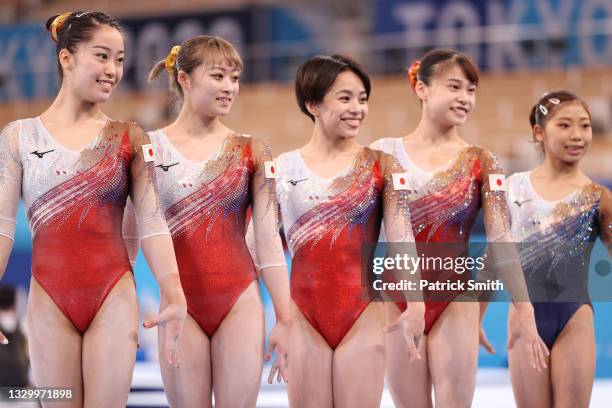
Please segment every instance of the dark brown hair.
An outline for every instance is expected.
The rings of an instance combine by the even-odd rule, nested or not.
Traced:
[[[59,53],[62,49],[66,49],[70,52],[74,54],[78,44],[89,41],[93,36],[94,31],[100,27],[105,25],[114,28],[123,34],[121,28],[119,21],[104,13],[99,11],[83,12],[85,11],[77,11],[71,13],[57,29],[56,37],[53,37],[52,26],[53,22],[60,15],[55,15],[49,18],[45,25],[46,29],[51,33],[53,39],[56,43],[56,55],[58,55],[57,65],[60,78],[63,78],[63,71],[59,59]]]
[[[533,130],[537,124],[543,128],[544,128],[547,122],[562,105],[566,103],[577,102],[581,104],[591,120],[591,113],[587,104],[575,94],[566,90],[558,90],[556,91],[548,92],[541,96],[537,103],[531,109],[529,117],[529,122]],[[544,150],[542,144],[535,139],[535,134],[532,134],[533,142],[537,144],[539,149],[543,152]]]
[[[544,94],[532,108],[529,117],[529,121],[532,128],[534,128],[536,124],[544,127],[547,121],[553,116],[555,111],[563,104],[567,102],[579,102],[584,108],[590,119],[591,115],[588,105],[574,93],[564,90],[558,90]]]
[[[455,64],[459,67],[469,81],[475,85],[479,84],[479,71],[476,65],[464,54],[458,51],[449,49],[435,49],[428,52],[421,58],[419,67],[416,73],[416,79],[421,81],[429,86],[433,77],[442,73],[446,69]],[[410,85],[414,88],[416,84],[416,80]]]
[[[371,92],[371,82],[367,73],[363,67],[353,60],[347,57],[338,54],[330,56],[315,56],[305,61],[297,70],[295,81],[295,90],[297,101],[301,111],[309,117],[314,123],[314,116],[307,110],[306,103],[318,103],[322,102],[325,96],[333,84],[340,73],[347,70],[352,72],[358,76],[363,83],[368,99]]]
[[[182,71],[190,75],[199,65],[204,64],[209,67],[219,64],[225,64],[236,67],[237,71],[242,71],[243,67],[243,62],[236,48],[228,41],[220,37],[214,36],[200,35],[191,38],[183,42],[180,47],[173,69],[172,74],[166,71],[169,77],[169,89],[178,96],[181,101],[183,98],[183,91],[178,81],[178,72]],[[157,78],[165,68],[165,59],[156,63],[149,73],[148,81],[151,82]]]

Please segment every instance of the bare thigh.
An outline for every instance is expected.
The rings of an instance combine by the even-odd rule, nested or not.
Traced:
[[[399,408],[432,408],[432,389],[428,363],[427,335],[422,336],[418,349],[421,356],[420,360],[409,361],[406,344],[400,331],[395,331],[385,335],[386,343],[386,367],[387,383],[395,406]],[[386,323],[391,325],[400,315],[400,311],[394,303],[389,302],[385,304]]]
[[[36,280],[31,278],[27,317],[28,337],[28,345],[34,384],[38,387],[52,387],[71,388],[74,397],[71,401],[63,403],[43,404],[43,406],[49,406],[61,408],[83,407],[83,381],[81,361],[81,351],[82,339],[81,335]]]
[[[94,408],[125,406],[129,394],[136,355],[139,311],[133,276],[131,272],[126,272],[110,292],[83,337],[82,357],[83,355],[84,406]]]
[[[333,408],[332,373],[332,358],[333,352],[325,340],[312,326],[292,300],[292,316],[293,320],[290,344],[291,351],[288,364],[289,375],[288,392],[289,400],[291,408]]]
[[[159,358],[161,371],[168,402],[171,407],[183,407],[187,408],[194,407],[203,408],[212,406],[212,374],[210,348],[210,339],[191,316],[187,315],[183,329],[179,353],[180,367],[176,368],[169,365],[165,358],[165,336],[158,335],[159,347]]]
[[[429,333],[428,340],[428,359],[433,386],[436,407],[471,407],[475,387],[478,356],[479,320],[479,305],[475,302],[451,302],[438,319]]]
[[[545,408],[552,407],[552,392],[550,376],[550,358],[545,356],[547,368],[539,372],[530,365],[529,360],[529,356],[527,351],[515,346],[508,352],[510,372],[515,401],[519,408]],[[509,313],[516,313],[514,306],[510,304],[509,309]]]
[[[262,376],[264,349],[264,321],[263,308],[258,288],[258,282],[254,281],[242,294],[236,302],[213,336],[211,343],[213,386],[216,406],[220,408],[229,407],[255,407]]]
[[[385,342],[383,330],[384,322],[384,305],[380,302],[371,302],[358,318],[334,352],[332,373],[333,385],[334,407],[343,408],[358,407],[379,407],[381,400],[384,383],[385,365]]]
[[[594,379],[595,369],[595,340],[592,308],[588,305],[582,305],[570,319],[553,345],[551,356],[551,376],[555,408],[561,408],[588,407],[590,402]]]

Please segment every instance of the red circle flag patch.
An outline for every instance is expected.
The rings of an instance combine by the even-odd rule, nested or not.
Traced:
[[[277,178],[275,166],[273,161],[266,161],[264,162],[265,172],[265,177],[269,179],[273,179]]]
[[[493,191],[506,191],[507,189],[505,175],[503,174],[490,174],[489,177],[489,182],[490,190]]]
[[[145,162],[149,162],[154,161],[154,149],[152,144],[146,144],[142,146],[144,159]]]
[[[392,174],[393,178],[393,186],[394,190],[409,190],[408,180],[408,176],[407,173],[394,173]]]

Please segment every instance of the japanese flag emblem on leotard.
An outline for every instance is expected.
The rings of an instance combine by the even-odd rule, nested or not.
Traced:
[[[149,162],[154,161],[154,152],[153,145],[151,144],[146,144],[142,146],[143,151],[144,159],[145,162]]]
[[[276,179],[277,177],[277,169],[276,169],[274,161],[266,161],[264,162],[265,170],[265,177],[269,179]]]
[[[392,174],[393,178],[393,186],[394,190],[409,190],[408,179],[408,174],[406,173],[394,173]]]
[[[503,174],[490,174],[489,176],[489,180],[490,190],[493,191],[506,191],[507,189],[505,175]]]

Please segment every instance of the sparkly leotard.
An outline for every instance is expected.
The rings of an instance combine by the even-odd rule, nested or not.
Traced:
[[[129,194],[136,210],[141,239],[155,235],[169,234],[159,206],[155,188],[153,162],[145,162],[143,148],[149,143],[146,134],[135,125],[116,121],[109,121],[98,136],[88,145],[79,151],[68,150],[58,143],[45,128],[39,117],[12,122],[0,134],[0,191],[4,192],[0,206],[0,234],[13,240],[18,201],[23,196],[33,238],[32,267],[33,276],[64,314],[82,334],[86,330],[114,285],[131,268],[122,236],[122,218],[127,198]]]
[[[268,147],[256,138],[234,134],[229,134],[214,157],[202,162],[194,162],[184,157],[169,141],[162,129],[149,133],[156,152],[156,173],[161,202],[173,240],[182,286],[187,300],[188,312],[208,336],[212,337],[241,294],[256,278],[253,262],[245,240],[247,209],[251,205],[258,258],[262,261],[261,268],[285,265],[285,259],[277,227],[277,207],[273,174],[276,169],[264,167],[271,158]]]
[[[550,349],[567,323],[582,304],[590,304],[587,281],[589,263],[592,246],[585,243],[593,243],[599,235],[608,246],[612,240],[612,199],[610,191],[605,187],[592,182],[577,192],[561,200],[554,202],[544,200],[535,191],[530,180],[530,172],[516,173],[508,179],[508,205],[511,211],[512,221],[512,234],[515,241],[519,243],[519,254],[533,304],[538,332]]]
[[[357,155],[350,167],[338,177],[326,179],[317,176],[308,169],[297,150],[280,155],[276,161],[279,174],[277,181],[277,192],[285,233],[292,258],[291,295],[296,305],[315,330],[323,337],[331,348],[335,349],[370,302],[362,287],[361,252],[363,243],[376,242],[383,217],[387,225],[387,234],[397,242],[413,242],[407,207],[407,191],[394,191],[392,173],[402,171],[390,156],[364,147]]]
[[[480,207],[483,207],[485,224],[489,241],[496,241],[509,234],[509,218],[504,191],[492,191],[489,185],[489,175],[504,175],[497,158],[484,148],[476,146],[467,146],[460,150],[451,162],[444,168],[429,172],[422,170],[412,162],[405,149],[401,138],[383,138],[374,143],[372,147],[390,154],[395,157],[406,172],[411,191],[409,207],[415,240],[419,254],[435,256],[450,257],[465,256],[472,227],[477,217]],[[425,290],[423,294],[426,300],[425,333],[428,334],[439,317],[457,293],[437,291],[435,293]],[[421,277],[430,281],[464,281],[470,278],[468,273],[458,274],[453,271],[444,271],[421,269]],[[406,303],[398,302],[398,307],[403,311],[406,307]],[[452,243],[457,245],[427,245],[431,243]],[[435,301],[427,300],[442,297],[444,301]]]

